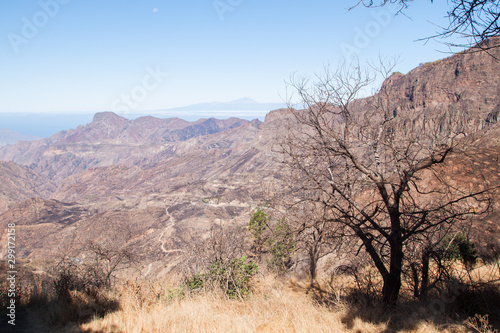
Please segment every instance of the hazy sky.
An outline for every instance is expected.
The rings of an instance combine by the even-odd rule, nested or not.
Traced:
[[[356,1],[321,0],[309,1],[287,0],[262,1],[256,0],[202,0],[180,1],[152,0],[3,0],[0,16],[0,112],[92,112],[108,110],[133,112],[174,107],[209,101],[229,101],[247,96],[261,102],[280,102],[285,93],[285,83],[291,73],[310,74],[320,71],[327,62],[334,66],[345,55],[351,57],[356,54],[363,59],[400,55],[402,61],[396,70],[405,73],[422,63],[448,56],[446,47],[435,42],[426,43],[414,41],[437,32],[436,25],[446,25],[446,1],[416,1],[403,15],[388,15],[389,8],[366,9],[362,7],[346,11]]]

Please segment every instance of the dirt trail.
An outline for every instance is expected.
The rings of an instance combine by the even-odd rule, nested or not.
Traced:
[[[150,273],[152,265],[152,264],[151,262],[148,266],[147,273],[146,271],[143,275],[143,277],[145,277]]]
[[[168,210],[168,206],[165,210],[167,215],[169,216],[170,223],[160,235],[158,240],[161,244],[160,243],[160,247],[163,253],[169,253],[180,252],[184,252],[184,250],[180,249],[173,249],[169,250],[165,249],[164,244],[165,246],[165,241],[162,239],[165,233],[171,228],[175,226],[175,221],[173,217],[169,211]]]

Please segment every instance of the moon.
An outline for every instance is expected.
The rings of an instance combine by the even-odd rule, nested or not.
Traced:
[[[158,8],[154,8],[153,11],[153,13],[157,13],[159,11]]]

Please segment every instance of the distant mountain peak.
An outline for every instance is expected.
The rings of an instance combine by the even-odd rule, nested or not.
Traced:
[[[235,100],[234,100],[229,103],[241,103],[254,104],[258,104],[258,102],[256,102],[256,101],[252,99],[247,97],[245,97]]]
[[[93,122],[103,122],[107,123],[118,124],[123,123],[129,121],[127,119],[116,114],[112,112],[107,111],[105,112],[99,112],[95,114],[93,118]]]

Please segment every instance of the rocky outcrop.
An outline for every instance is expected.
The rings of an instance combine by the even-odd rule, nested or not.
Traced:
[[[500,111],[500,82],[499,78],[500,68],[500,47],[490,49],[488,52],[480,52],[476,49],[471,49],[434,62],[422,64],[405,75],[395,73],[385,80],[381,89],[382,93],[388,92],[393,104],[398,105],[394,110],[395,114],[402,109],[414,110],[418,112],[426,109],[439,108],[451,108],[469,113],[479,113],[483,121],[483,127],[496,122]],[[500,38],[494,38],[488,42],[492,44],[500,44]]]

